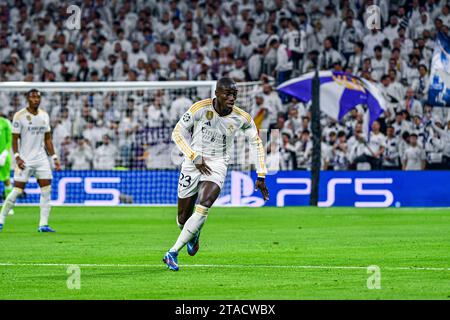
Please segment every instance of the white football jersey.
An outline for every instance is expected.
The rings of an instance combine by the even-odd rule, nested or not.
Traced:
[[[424,150],[418,146],[412,147],[414,146],[409,146],[405,151],[404,157],[403,161],[407,161],[406,165],[405,170],[422,170],[422,161],[426,160],[426,154]]]
[[[38,110],[38,114],[34,115],[25,108],[14,114],[12,133],[20,135],[19,150],[20,157],[24,160],[26,165],[38,163],[42,161],[48,161],[48,159],[44,144],[44,137],[45,133],[50,132],[50,120],[47,112],[40,108]]]
[[[298,52],[299,53],[304,53],[306,50],[306,34],[304,30],[294,30],[287,32],[283,37],[283,39],[289,50]]]
[[[365,154],[369,156],[373,156],[374,155],[371,153],[375,153],[379,152],[380,148],[383,147],[385,148],[386,144],[386,137],[380,131],[377,135],[372,131],[371,130],[369,141],[366,147]]]
[[[193,104],[184,114],[178,122],[173,131],[172,138],[179,148],[188,159],[193,160],[199,155],[211,160],[222,160],[228,163],[230,156],[229,154],[233,144],[235,135],[241,131],[248,137],[252,146],[256,147],[257,158],[256,165],[257,171],[259,176],[264,176],[267,172],[265,164],[264,149],[255,124],[250,115],[234,105],[232,113],[226,116],[220,116],[213,107],[213,99],[209,98]],[[190,143],[184,138],[191,129],[192,131],[192,139]]]

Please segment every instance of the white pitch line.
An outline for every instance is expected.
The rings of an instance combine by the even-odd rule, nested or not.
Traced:
[[[192,268],[268,268],[303,269],[362,269],[366,270],[369,266],[337,266],[315,265],[241,265],[199,264],[189,264],[183,265],[182,263],[181,267]],[[74,265],[79,267],[96,268],[109,268],[113,267],[122,268],[160,268],[164,267],[164,263],[158,264],[80,264],[72,263],[74,264],[64,263],[22,263],[0,262],[0,266],[25,266],[48,267],[66,267]],[[450,271],[450,268],[438,267],[380,267],[380,269],[391,270],[414,270],[437,271]]]

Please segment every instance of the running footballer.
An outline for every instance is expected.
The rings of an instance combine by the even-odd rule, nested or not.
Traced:
[[[191,257],[196,254],[199,248],[199,241],[200,231],[206,220],[209,210],[219,195],[224,183],[230,158],[229,154],[236,134],[241,131],[250,139],[250,143],[256,148],[257,155],[256,168],[258,177],[254,188],[261,190],[264,200],[268,200],[269,195],[265,180],[266,172],[264,149],[255,124],[249,114],[234,105],[237,97],[237,85],[231,78],[221,78],[217,83],[215,98],[202,100],[192,105],[178,122],[173,131],[172,138],[185,157],[180,173],[178,189],[178,210],[177,223],[181,232],[173,247],[166,253],[163,259],[170,270],[178,271],[178,253],[186,244],[188,253]],[[192,140],[189,144],[185,138],[192,129]]]

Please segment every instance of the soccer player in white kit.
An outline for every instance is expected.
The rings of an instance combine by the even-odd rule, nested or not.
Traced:
[[[41,189],[40,204],[40,219],[38,232],[55,232],[48,224],[50,209],[51,185],[52,173],[48,155],[51,156],[53,162],[56,170],[61,170],[60,163],[54,149],[51,136],[50,121],[49,116],[46,111],[40,108],[41,95],[38,90],[32,89],[27,94],[28,107],[19,111],[14,115],[12,129],[12,147],[16,161],[16,167],[14,171],[14,186],[13,191],[9,194],[4,203],[0,213],[0,230],[2,230],[7,215],[9,211],[15,204],[17,197],[22,194],[26,184],[31,176],[35,176]]]
[[[178,122],[173,131],[172,138],[183,153],[185,157],[181,170],[178,187],[178,212],[177,223],[181,232],[176,242],[163,258],[169,269],[178,272],[178,252],[187,244],[188,255],[194,256],[198,250],[200,231],[207,218],[208,211],[218,197],[225,180],[230,157],[229,153],[235,136],[238,131],[242,131],[249,138],[250,142],[256,149],[257,156],[256,169],[258,177],[254,188],[261,190],[264,200],[268,200],[269,195],[265,181],[266,170],[264,148],[255,124],[249,114],[234,105],[237,95],[236,83],[230,78],[221,78],[217,83],[214,99],[205,99],[193,104]],[[190,144],[185,138],[192,129],[192,141]]]

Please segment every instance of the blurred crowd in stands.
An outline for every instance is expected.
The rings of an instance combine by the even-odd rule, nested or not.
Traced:
[[[233,1],[163,0],[106,1],[102,0],[66,1],[39,0],[5,0],[0,2],[0,81],[66,82],[85,81],[120,81],[215,80],[226,75],[240,82],[260,82],[260,91],[249,91],[249,104],[243,107],[257,120],[259,129],[280,129],[279,144],[272,140],[267,146],[269,168],[287,170],[310,168],[312,147],[310,106],[292,99],[281,99],[273,87],[277,84],[315,69],[343,71],[371,80],[379,87],[387,102],[387,109],[373,125],[368,140],[363,123],[364,106],[353,109],[341,122],[322,116],[322,165],[325,170],[430,169],[450,169],[450,114],[446,108],[427,105],[430,64],[437,32],[449,34],[450,6],[447,0],[237,0]],[[43,95],[41,107],[47,110],[51,116],[54,140],[65,168],[81,170],[92,169],[111,169],[118,166],[136,169],[174,167],[167,160],[171,129],[186,109],[197,100],[212,96],[208,88],[192,90],[135,92],[127,94],[114,92],[100,93],[48,93]],[[9,118],[26,104],[22,93],[1,91],[1,112]],[[70,4],[77,4],[81,10],[81,29],[69,29],[66,24],[71,14],[65,11]],[[378,5],[381,20],[380,29],[366,27],[367,7]]]

